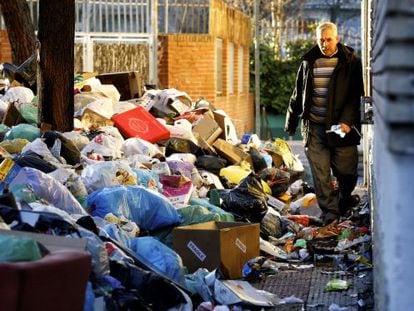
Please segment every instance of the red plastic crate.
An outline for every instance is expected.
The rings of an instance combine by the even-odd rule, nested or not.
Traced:
[[[168,129],[146,110],[142,107],[138,107],[131,110],[115,115],[111,118],[115,125],[121,133],[125,138],[138,137],[152,143],[165,139],[167,139],[170,137],[170,133]]]

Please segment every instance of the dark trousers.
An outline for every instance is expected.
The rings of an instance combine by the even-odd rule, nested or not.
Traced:
[[[327,141],[325,125],[311,124],[309,130],[309,134],[305,149],[306,154],[310,164],[311,170],[313,176],[314,186],[319,205],[323,211],[327,214],[339,215],[339,198],[349,198],[357,183],[357,175],[358,155],[357,146],[335,147],[329,147]],[[339,193],[335,191],[332,182],[331,174],[337,178]]]

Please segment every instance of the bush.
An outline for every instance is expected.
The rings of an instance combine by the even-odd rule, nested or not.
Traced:
[[[260,99],[261,105],[274,111],[279,114],[285,114],[289,100],[293,90],[297,71],[299,67],[303,54],[316,43],[312,40],[301,40],[293,42],[286,43],[285,49],[286,55],[282,58],[276,53],[271,45],[264,43],[260,45],[260,59],[261,63],[260,74]],[[255,86],[254,57],[254,47],[250,48],[250,75],[250,86],[253,91]]]

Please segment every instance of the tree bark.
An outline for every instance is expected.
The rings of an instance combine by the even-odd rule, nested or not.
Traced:
[[[41,79],[41,87],[39,90],[39,120],[41,124],[49,124],[53,130],[64,131],[69,131],[73,129],[74,102],[73,90],[74,76],[74,46],[75,24],[75,4],[74,0],[40,0],[39,11],[39,26],[38,37],[41,44],[40,55]]]
[[[12,51],[12,61],[17,67],[21,64],[33,54],[35,50],[35,45],[36,39],[35,32],[35,28],[32,21],[28,4],[26,0],[0,0],[0,7],[7,30]]]

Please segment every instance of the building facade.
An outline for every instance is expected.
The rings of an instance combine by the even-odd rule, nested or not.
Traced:
[[[218,108],[224,109],[232,119],[239,134],[252,131],[254,126],[254,114],[253,97],[249,93],[249,48],[251,40],[251,22],[249,17],[225,4],[222,0],[206,0],[176,1],[160,0],[120,1],[76,0],[75,72],[98,72],[139,71],[143,80],[162,88],[175,88],[188,93],[193,100],[203,97]],[[11,62],[11,51],[4,25],[1,31],[0,62]],[[34,22],[36,23],[38,0],[28,0]]]

